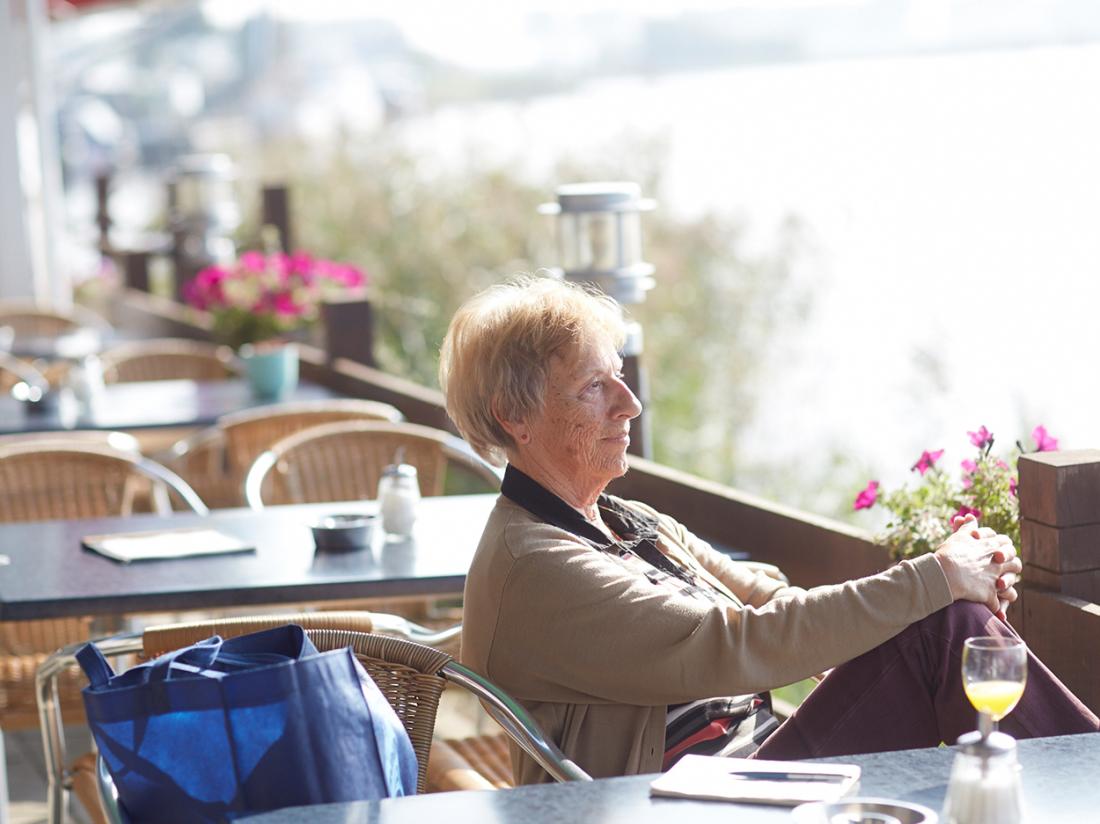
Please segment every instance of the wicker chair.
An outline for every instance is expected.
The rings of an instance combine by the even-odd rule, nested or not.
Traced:
[[[201,341],[168,338],[128,342],[111,348],[99,355],[106,383],[184,379],[199,381],[222,380],[237,374],[232,351],[227,347]]]
[[[41,437],[20,437],[0,443],[0,522],[10,522],[49,519],[103,517],[128,514],[143,485],[152,489],[151,501],[161,512],[168,511],[167,489],[171,489],[199,513],[207,510],[190,487],[169,471],[131,451],[116,448],[121,440],[108,441],[112,434],[104,432],[91,436],[84,433],[50,433]],[[33,669],[50,653],[63,645],[89,636],[93,628],[90,617],[0,622],[0,728],[11,729],[35,725],[37,718],[33,685]],[[75,713],[82,712],[78,689],[83,683],[75,671],[62,678],[61,701]]]
[[[70,311],[63,313],[41,308],[30,302],[20,301],[0,301],[0,326],[7,326],[13,330],[16,337],[54,337],[86,328],[109,331],[111,327],[107,321],[97,314],[81,306],[73,306]]]
[[[160,464],[130,452],[91,442],[43,442],[32,439],[7,444],[0,448],[0,521],[7,522],[69,518],[88,518],[132,515],[135,497],[142,486],[151,486],[155,511],[165,515],[171,511],[168,492],[173,492],[194,511],[204,514],[208,511],[201,499],[184,480]]]
[[[137,652],[148,659],[214,635],[233,637],[288,623],[302,624],[317,648],[323,651],[350,646],[395,710],[410,737],[418,762],[418,790],[430,792],[429,769],[436,752],[432,738],[440,697],[448,682],[473,692],[516,744],[532,755],[558,781],[591,779],[586,773],[569,760],[544,735],[534,720],[510,697],[447,654],[405,637],[410,633],[398,632],[397,637],[379,634],[394,617],[360,612],[315,612],[292,615],[276,615],[208,621],[147,628],[142,636],[121,636],[98,643],[106,656]],[[50,787],[49,822],[61,822],[67,788],[87,788],[87,779],[61,772],[64,756],[61,719],[51,701],[53,678],[70,663],[79,644],[58,651],[39,669],[37,678]],[[494,783],[476,777],[471,788],[493,789]],[[420,631],[419,637],[426,642],[432,638]]]
[[[70,431],[52,431],[11,434],[0,436],[0,448],[13,445],[29,444],[41,449],[56,447],[65,448],[71,444],[101,446],[128,453],[139,458],[141,454],[140,443],[136,437],[126,432],[103,430],[72,430]]]
[[[591,776],[562,754],[523,707],[496,685],[451,658],[447,653],[401,638],[370,634],[365,630],[346,629],[345,613],[330,619],[323,613],[303,614],[308,636],[320,651],[350,647],[403,723],[417,757],[419,792],[431,791],[428,779],[430,761],[434,756],[432,738],[441,691],[450,683],[474,693],[515,745],[527,751],[556,781],[592,781]],[[288,623],[288,615],[196,623],[163,629],[147,628],[143,637],[110,639],[99,646],[105,656],[138,651],[147,659],[215,635],[231,637]],[[107,807],[108,821],[120,821],[107,775],[100,770],[100,800]],[[50,665],[40,670],[40,679],[73,657],[76,647],[58,651]],[[57,822],[64,805],[64,786],[51,794],[51,822]],[[493,783],[483,780],[477,789],[493,789]]]
[[[404,461],[417,467],[421,492],[425,495],[443,495],[449,465],[454,465],[473,475],[489,490],[499,489],[500,480],[495,470],[469,450],[464,442],[446,432],[418,425],[355,421],[326,424],[301,431],[279,441],[257,459],[246,477],[245,492],[248,506],[260,510],[267,504],[306,503],[374,498],[383,468],[392,462],[398,449],[403,449]]]
[[[335,421],[358,420],[400,421],[404,418],[396,408],[380,402],[356,399],[335,399],[277,404],[223,416],[215,426],[201,431],[175,444],[165,462],[197,489],[206,502],[214,508],[240,506],[245,503],[243,491],[245,475],[256,458],[279,439],[308,427]]]

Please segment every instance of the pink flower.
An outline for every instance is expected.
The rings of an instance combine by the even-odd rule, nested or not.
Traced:
[[[878,496],[879,482],[873,480],[868,483],[867,487],[858,494],[853,505],[853,510],[868,509],[875,505]]]
[[[1014,476],[1010,478],[1009,485],[1009,489],[1011,496],[1018,497],[1017,491],[1018,487],[1018,479]]]
[[[310,254],[299,250],[289,257],[289,269],[294,272],[300,274],[308,273],[312,271],[314,267],[314,260]]]
[[[276,295],[272,298],[272,307],[275,313],[280,316],[297,318],[305,313],[305,308],[297,304],[291,295],[285,293]]]
[[[1037,425],[1032,432],[1032,437],[1036,444],[1037,451],[1056,451],[1058,448],[1058,439],[1050,436],[1043,425]]]
[[[340,267],[340,275],[335,279],[340,282],[347,287],[352,288],[363,287],[366,283],[366,276],[363,271],[356,267],[349,265]]]
[[[961,483],[963,488],[966,489],[972,487],[974,482],[972,476],[977,470],[977,463],[968,459],[961,461],[961,466],[964,472]]]
[[[239,267],[244,270],[255,272],[263,272],[267,267],[267,262],[263,253],[256,251],[248,251],[240,255],[239,260]]]
[[[983,425],[976,431],[968,431],[968,435],[971,442],[975,447],[982,448],[992,443],[993,437],[987,428]]]
[[[911,471],[913,470],[917,471],[923,476],[925,472],[932,468],[938,460],[942,457],[944,451],[943,449],[930,452],[927,450],[923,451],[917,462],[911,467]]]
[[[964,517],[969,514],[972,514],[976,519],[980,519],[982,514],[980,510],[964,505],[959,507],[955,517]]]
[[[1011,467],[1004,461],[1000,459],[996,459],[995,465],[1002,470],[1007,470]]]

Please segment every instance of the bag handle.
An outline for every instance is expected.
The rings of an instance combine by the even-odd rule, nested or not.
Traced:
[[[210,668],[217,658],[223,643],[223,639],[216,635],[192,645],[161,656],[154,660],[148,668],[146,682],[153,682],[170,680],[172,666],[177,663],[186,664],[193,666],[201,670]]]
[[[76,652],[75,657],[88,679],[92,688],[97,689],[106,685],[115,674],[112,668],[96,645],[90,642],[83,646]]]

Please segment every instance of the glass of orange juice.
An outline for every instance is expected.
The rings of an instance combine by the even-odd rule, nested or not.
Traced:
[[[979,636],[965,639],[962,660],[962,674],[964,690],[970,702],[979,711],[979,730],[983,736],[996,729],[997,723],[1013,710],[1023,695],[1026,683],[1027,659],[1027,647],[1021,639],[1013,637],[989,636]]]

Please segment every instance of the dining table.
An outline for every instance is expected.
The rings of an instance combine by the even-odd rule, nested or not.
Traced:
[[[371,544],[351,551],[318,551],[310,527],[329,515],[378,513],[377,501],[361,501],[273,506],[262,510],[238,509],[213,510],[207,515],[180,512],[170,515],[137,514],[126,517],[43,521],[0,524],[0,553],[8,562],[0,567],[0,621],[81,616],[116,616],[133,613],[403,596],[443,596],[461,593],[469,566],[496,494],[423,497],[411,536],[394,540],[375,528]],[[248,547],[248,551],[121,563],[83,546],[91,536],[150,534],[197,529],[215,531]]]
[[[0,435],[85,429],[96,430],[143,430],[148,429],[211,426],[224,414],[276,403],[327,399],[342,397],[325,386],[301,380],[294,390],[279,399],[257,398],[243,377],[214,381],[169,380],[123,382],[105,385],[88,400],[82,402],[67,388],[53,390],[47,397],[47,401],[33,404],[0,392]]]
[[[542,784],[495,792],[469,791],[289,808],[247,817],[254,824],[418,824],[425,821],[446,821],[450,824],[560,824],[564,822],[591,822],[595,824],[660,824],[683,821],[693,824],[778,824],[797,820],[787,807],[686,799],[650,797],[649,786],[655,774],[559,784]],[[1055,824],[1100,820],[1100,732],[1078,735],[1020,740],[1017,745],[1025,821]],[[820,761],[856,764],[862,769],[857,797],[886,799],[919,805],[940,814],[957,750],[952,746],[828,758]]]
[[[7,350],[18,357],[36,359],[77,361],[91,355],[98,354],[106,346],[123,339],[115,330],[91,327],[79,327],[59,334],[51,335],[39,335],[15,334],[7,345]],[[0,328],[4,324],[0,320]]]

